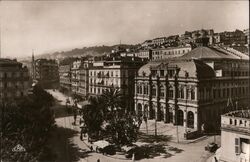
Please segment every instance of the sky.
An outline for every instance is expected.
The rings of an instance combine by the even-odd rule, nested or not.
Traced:
[[[249,6],[248,1],[169,1],[134,0],[126,1],[121,0],[117,1],[113,0],[91,1],[46,1],[0,1],[1,52],[2,57],[9,57],[16,58],[30,56],[34,48],[35,55],[50,52],[99,45],[112,45],[121,43],[132,44],[142,43],[145,39],[152,39],[158,37],[184,33],[186,31],[190,31],[200,29],[214,29],[215,32],[230,31],[237,29],[243,30],[249,27]]]

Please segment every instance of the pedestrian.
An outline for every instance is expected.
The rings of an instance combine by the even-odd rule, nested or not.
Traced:
[[[83,141],[83,135],[81,130],[80,136],[80,140]]]
[[[93,146],[91,144],[90,149],[91,153],[93,150]]]
[[[135,160],[135,154],[133,152],[132,157],[132,162],[136,161]]]
[[[76,125],[77,114],[75,110],[74,111],[74,125]]]

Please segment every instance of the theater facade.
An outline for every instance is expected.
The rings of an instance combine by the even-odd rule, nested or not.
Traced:
[[[200,132],[206,128],[219,129],[220,125],[220,115],[231,110],[243,108],[247,107],[249,100],[249,57],[244,54],[235,54],[217,46],[213,47],[201,46],[180,57],[157,61],[150,62],[139,69],[135,81],[135,113],[140,116],[144,116],[150,119],[156,119],[156,121],[163,121],[166,123],[170,123],[188,128],[188,130]]]

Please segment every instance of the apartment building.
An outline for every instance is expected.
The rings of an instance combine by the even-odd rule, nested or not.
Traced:
[[[127,106],[128,110],[132,110],[132,109],[134,105],[133,103],[134,89],[135,84],[134,81],[137,71],[144,63],[143,59],[136,57],[131,57],[127,56],[123,57],[118,56],[116,57],[108,57],[103,60],[95,61],[93,62],[93,66],[89,68],[89,91],[90,95],[101,95],[104,91],[105,90],[111,88],[116,88],[120,90],[122,94],[126,97],[127,101]]]
[[[1,58],[0,61],[0,101],[7,100],[15,99],[16,98],[27,95],[28,94],[28,90],[30,86],[30,79],[28,69],[27,67],[22,65],[23,64],[16,61],[17,60],[5,59]]]

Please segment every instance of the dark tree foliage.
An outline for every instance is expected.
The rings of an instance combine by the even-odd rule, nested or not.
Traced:
[[[104,121],[104,110],[103,99],[100,97],[90,97],[89,100],[90,105],[85,105],[82,112],[84,121],[87,128],[87,133],[90,135],[95,134],[93,135],[98,135],[102,128],[101,128]]]
[[[3,101],[0,106],[1,114],[1,147],[1,156],[4,161],[48,161],[48,159],[53,160],[53,155],[50,150],[46,145],[46,142],[48,138],[48,134],[54,124],[54,115],[50,108],[53,103],[53,97],[45,91],[39,87],[35,85],[33,95],[19,99],[18,101]],[[26,150],[25,152],[13,152],[12,149],[18,144],[22,145]]]
[[[115,117],[111,120],[110,120],[108,125],[107,125],[105,130],[111,139],[112,142],[118,145],[126,145],[131,144],[137,140],[137,137],[139,130],[141,122],[141,120],[140,119],[130,115],[124,114],[126,115],[118,116],[113,116]]]
[[[84,106],[83,111],[83,117],[85,124],[87,128],[87,132],[90,136],[92,134],[99,135],[99,137],[104,137],[108,139],[112,143],[119,145],[131,144],[132,142],[136,141],[141,122],[141,119],[131,115],[132,114],[125,113],[124,108],[123,97],[118,89],[109,89],[104,92],[103,95],[96,97],[89,97],[89,105]]]

